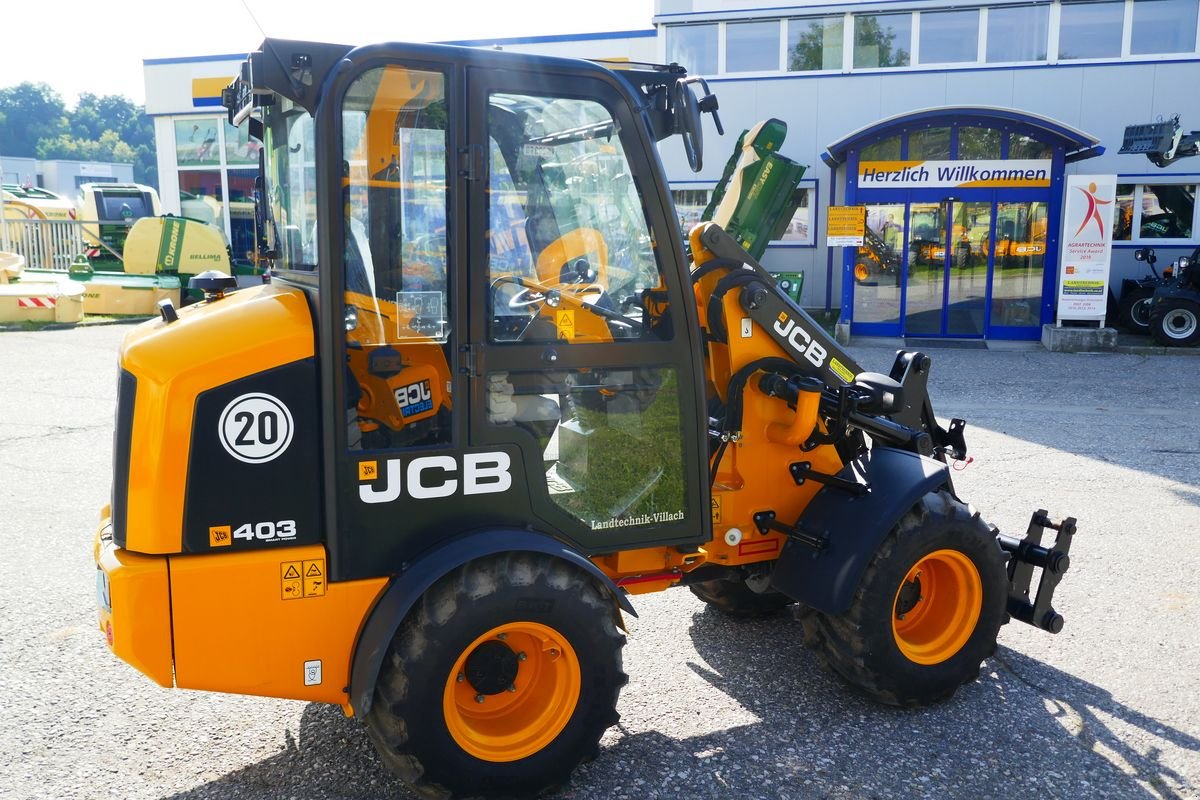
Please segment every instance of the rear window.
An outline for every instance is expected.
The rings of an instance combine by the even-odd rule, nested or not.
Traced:
[[[117,221],[152,216],[153,212],[151,203],[147,194],[143,193],[117,193],[105,192],[100,194],[97,205],[100,221]]]

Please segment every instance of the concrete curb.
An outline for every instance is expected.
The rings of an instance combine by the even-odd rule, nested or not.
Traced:
[[[46,323],[35,328],[29,328],[21,325],[7,324],[0,324],[0,333],[7,332],[34,332],[48,330],[62,330],[86,327],[93,327],[128,324],[138,324],[155,317],[153,316],[137,316],[125,318],[97,320],[92,322],[83,321],[75,323]]]

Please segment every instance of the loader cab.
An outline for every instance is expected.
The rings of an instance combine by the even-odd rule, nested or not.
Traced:
[[[229,99],[262,126],[268,245],[275,259],[277,280],[305,289],[316,313],[321,386],[326,524],[333,580],[387,574],[428,547],[462,531],[534,529],[590,555],[666,544],[691,545],[710,539],[700,351],[685,257],[654,147],[653,114],[663,112],[652,81],[626,80],[590,63],[435,46],[376,46],[351,51],[269,40]]]

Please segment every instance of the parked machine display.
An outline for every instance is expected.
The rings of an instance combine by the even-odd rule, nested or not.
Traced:
[[[1163,346],[1200,346],[1200,264],[1196,264],[1200,253],[1199,247],[1188,257],[1181,257],[1160,277],[1154,268],[1155,256],[1153,248],[1142,248],[1136,252],[1137,259],[1149,263],[1155,278],[1144,278],[1132,287],[1125,283],[1121,300],[1122,320],[1126,319],[1125,308],[1129,309],[1127,317],[1132,327],[1141,327],[1144,320],[1146,330]],[[1180,159],[1200,155],[1200,131],[1183,132],[1178,114],[1168,119],[1145,124],[1127,126],[1119,152],[1123,154],[1144,154],[1155,166],[1166,167]],[[1161,235],[1179,235],[1165,229]],[[1132,289],[1130,299],[1126,300],[1125,292]]]
[[[207,299],[135,328],[121,345],[112,497],[94,541],[101,628],[113,652],[162,685],[334,703],[364,721],[383,762],[424,796],[532,793],[565,782],[619,717],[624,616],[635,614],[630,596],[684,585],[723,613],[755,617],[794,607],[809,640],[847,683],[882,702],[906,707],[940,701],[974,678],[1010,617],[1056,633],[1064,624],[1051,599],[1068,563],[1075,520],[1056,523],[1037,510],[1023,539],[998,532],[956,494],[947,462],[965,457],[964,421],[938,424],[927,389],[933,361],[921,352],[899,352],[887,375],[864,369],[807,315],[740,243],[713,221],[692,229],[688,261],[654,143],[679,134],[694,169],[700,164],[703,113],[717,114],[717,100],[676,66],[628,64],[614,72],[595,63],[444,46],[385,44],[361,48],[267,39],[222,98],[232,120],[264,143],[265,253],[276,273],[270,285],[240,289],[220,272],[192,278]],[[752,185],[753,146],[728,175]],[[753,202],[752,192],[724,191],[729,203]],[[751,221],[746,230],[774,231],[775,220]],[[715,211],[717,219],[745,218],[737,208]],[[771,212],[788,213],[789,191]]]

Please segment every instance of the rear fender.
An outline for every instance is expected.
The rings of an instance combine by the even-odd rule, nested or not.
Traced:
[[[901,517],[926,494],[950,483],[948,466],[932,458],[893,448],[876,446],[863,456],[848,464],[838,473],[839,477],[869,486],[868,492],[856,495],[834,486],[827,486],[817,493],[801,517],[797,527],[827,540],[827,548],[818,551],[796,539],[790,539],[785,545],[772,573],[771,587],[816,610],[833,615],[843,613],[849,606],[863,574],[880,544]]]
[[[370,710],[375,684],[387,650],[399,626],[422,595],[438,580],[455,569],[473,560],[503,552],[529,552],[550,555],[579,568],[596,579],[610,594],[617,607],[633,616],[637,616],[629,599],[599,568],[583,555],[548,536],[528,531],[509,529],[476,531],[449,541],[426,552],[405,567],[404,571],[394,579],[371,611],[355,646],[351,671],[350,703],[356,715],[363,716]]]

